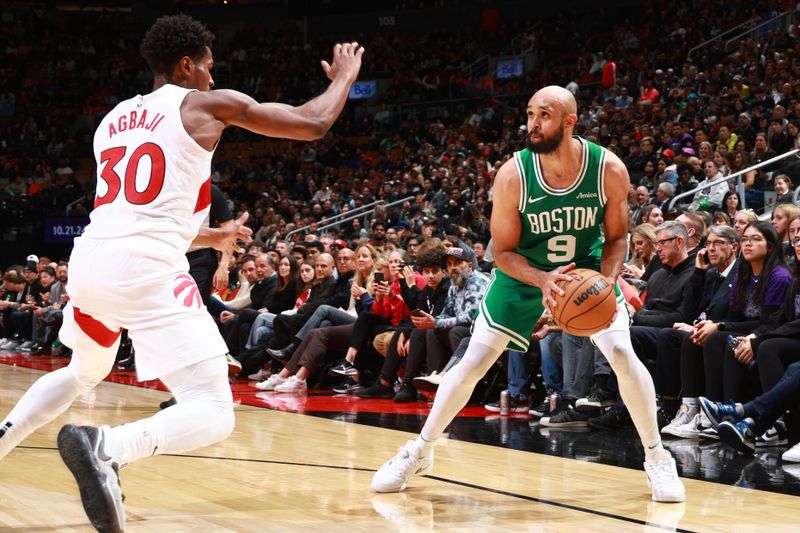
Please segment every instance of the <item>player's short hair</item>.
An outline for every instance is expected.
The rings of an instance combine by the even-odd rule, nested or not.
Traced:
[[[200,60],[211,46],[214,36],[204,24],[185,14],[179,14],[170,16],[163,16],[157,19],[147,32],[140,46],[140,52],[154,75],[169,73],[174,66],[182,57],[187,56],[196,61]]]

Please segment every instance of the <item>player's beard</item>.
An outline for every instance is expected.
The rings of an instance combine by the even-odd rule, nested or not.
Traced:
[[[548,138],[542,134],[543,139],[536,143],[532,142],[529,134],[526,145],[531,152],[541,154],[549,154],[554,152],[559,148],[563,141],[564,133],[564,126],[562,122],[552,137]]]

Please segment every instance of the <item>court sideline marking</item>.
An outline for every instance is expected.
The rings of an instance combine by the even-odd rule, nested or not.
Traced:
[[[691,530],[651,523],[640,519],[623,516],[570,504],[535,497],[497,489],[432,475],[422,476],[438,481],[496,494],[575,511],[646,526],[654,527],[668,531],[672,531],[680,533],[697,533]],[[219,457],[202,455],[180,454],[164,454],[160,456],[167,457],[201,459],[270,464],[319,468],[365,472],[375,472],[374,469],[336,465],[319,464],[261,459],[226,457]],[[20,445],[17,449],[58,451],[55,447]]]

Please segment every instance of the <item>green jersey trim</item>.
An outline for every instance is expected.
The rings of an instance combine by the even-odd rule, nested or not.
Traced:
[[[539,154],[533,153],[532,159],[535,177],[540,187],[549,194],[555,196],[563,196],[576,190],[581,184],[588,169],[589,155],[589,150],[588,145],[581,137],[576,137],[582,143],[582,159],[581,166],[578,173],[578,177],[572,185],[564,189],[557,189],[550,186],[544,181],[541,167]]]

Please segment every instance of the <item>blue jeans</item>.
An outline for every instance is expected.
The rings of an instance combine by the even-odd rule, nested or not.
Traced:
[[[588,337],[579,337],[563,332],[562,337],[563,397],[572,400],[585,397],[593,381],[594,369],[594,346]]]
[[[302,342],[312,330],[322,327],[328,327],[346,325],[355,323],[356,317],[338,308],[328,305],[320,305],[311,316],[305,324],[294,336]]]
[[[788,409],[796,406],[800,397],[800,362],[796,362],[789,365],[784,375],[773,388],[744,405],[745,416],[752,416],[756,413],[756,434],[761,434],[773,424]]]
[[[530,361],[527,353],[520,352],[515,350],[509,350],[508,361],[508,388],[510,396],[527,399],[530,386],[529,378],[530,370]]]
[[[561,332],[552,332],[539,341],[539,345],[541,353],[541,369],[543,380],[545,386],[561,393],[563,388],[563,380],[561,363],[555,359],[551,348],[553,342],[559,342],[561,338]]]
[[[257,344],[259,339],[265,335],[274,336],[273,323],[276,315],[272,313],[260,313],[253,323],[245,346],[246,349],[252,349]]]

